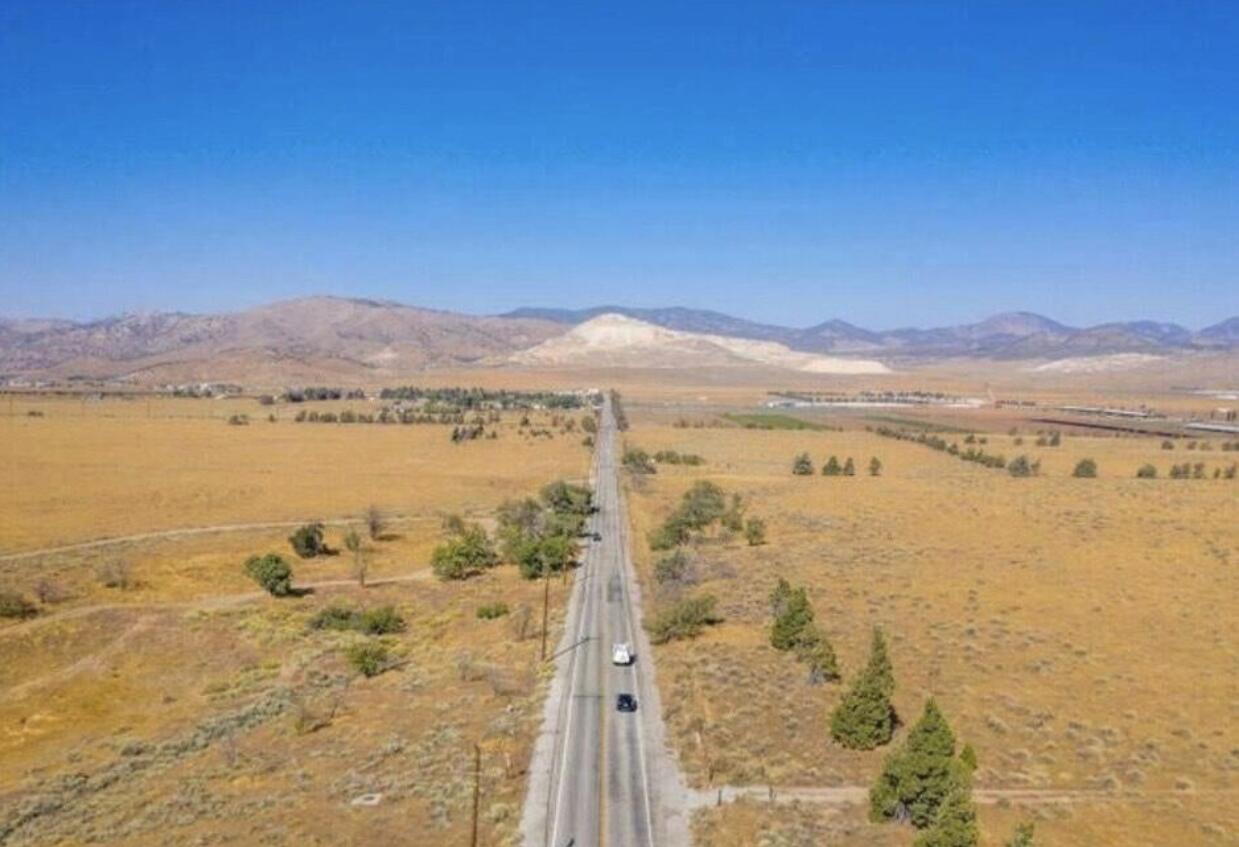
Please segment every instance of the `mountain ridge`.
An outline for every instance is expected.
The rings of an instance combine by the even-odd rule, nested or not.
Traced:
[[[881,331],[869,330],[839,319],[830,319],[803,329],[753,322],[709,310],[694,310],[683,307],[649,308],[604,306],[581,309],[522,308],[500,316],[535,317],[574,326],[605,313],[621,314],[671,329],[693,331],[780,342],[794,350],[817,353],[880,354],[899,357],[928,358],[967,357],[1008,359],[1111,354],[1131,352],[1166,352],[1225,349],[1239,346],[1239,317],[1225,319],[1195,332],[1175,323],[1146,320],[1110,322],[1089,327],[1073,327],[1036,313],[1025,311],[1002,312],[976,322],[942,327],[903,327]],[[695,328],[704,323],[725,328]]]
[[[707,309],[602,306],[585,309],[522,308],[502,315],[474,315],[417,307],[390,300],[329,296],[313,296],[273,302],[242,310],[210,314],[164,311],[130,312],[86,322],[53,319],[0,317],[0,377],[139,379],[146,382],[227,379],[274,382],[341,375],[388,379],[403,373],[431,368],[489,365],[568,332],[570,328],[605,314],[616,314],[673,331],[720,338],[778,344],[795,353],[871,359],[893,362],[955,358],[1044,360],[1130,353],[1161,355],[1239,350],[1239,317],[1228,318],[1195,332],[1176,324],[1151,320],[1107,323],[1078,329],[1031,312],[1004,312],[977,322],[955,326],[874,331],[835,318],[801,328],[762,323]]]

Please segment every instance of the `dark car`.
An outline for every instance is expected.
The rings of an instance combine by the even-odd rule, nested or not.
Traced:
[[[633,695],[625,693],[620,693],[617,698],[617,710],[621,712],[635,712],[637,709],[637,701]]]

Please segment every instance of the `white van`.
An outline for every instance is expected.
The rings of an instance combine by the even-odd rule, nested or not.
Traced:
[[[613,665],[628,665],[632,663],[633,657],[628,643],[617,643],[613,645],[612,656]]]

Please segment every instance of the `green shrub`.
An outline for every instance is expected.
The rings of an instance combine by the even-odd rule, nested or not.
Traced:
[[[635,474],[642,475],[655,474],[657,470],[654,460],[645,450],[635,447],[625,448],[622,459],[622,464],[624,468]]]
[[[868,465],[868,469],[870,476],[876,477],[880,476],[882,469],[882,462],[876,457],[872,457]]]
[[[509,614],[509,607],[504,603],[500,602],[496,602],[479,607],[476,612],[476,616],[480,619],[487,620],[492,620]]]
[[[1040,461],[1030,461],[1026,455],[1019,455],[1008,464],[1007,469],[1010,475],[1018,478],[1035,476],[1039,474],[1040,470]]]
[[[1152,464],[1145,464],[1139,468],[1136,474],[1136,478],[1147,479],[1153,479],[1157,477],[1157,470]]]
[[[292,593],[292,570],[288,563],[280,556],[274,553],[269,553],[263,556],[252,556],[245,562],[245,570],[252,578],[270,594],[277,597],[286,596]]]
[[[752,517],[745,522],[744,529],[745,538],[749,546],[759,546],[766,543],[766,526],[765,521],[760,518]]]
[[[822,469],[822,474],[826,476],[837,476],[842,475],[843,469],[836,456],[831,455],[825,464]]]
[[[681,600],[658,611],[646,625],[652,644],[663,644],[672,641],[694,638],[701,633],[705,626],[720,622],[721,618],[715,614],[716,598],[709,595]]]
[[[358,629],[360,625],[360,616],[357,611],[346,607],[332,605],[322,609],[312,617],[309,623],[309,628],[317,630],[334,630],[341,631]]]
[[[564,534],[539,534],[524,536],[515,546],[514,550],[516,562],[522,576],[528,579],[537,579],[552,573],[559,573],[567,569],[576,558],[577,548],[575,540]]]
[[[304,525],[296,530],[288,539],[295,553],[301,558],[306,559],[313,558],[319,555],[326,555],[329,551],[324,541],[323,524],[315,522]]]
[[[813,475],[813,463],[808,453],[801,453],[795,458],[792,468],[793,475]]]
[[[0,618],[13,619],[25,619],[37,615],[37,608],[29,601],[19,593],[3,589],[0,593]]]
[[[474,524],[464,526],[448,540],[436,547],[432,554],[432,569],[440,579],[449,580],[464,579],[497,565],[499,558],[489,537],[481,526]]]
[[[1094,460],[1086,458],[1079,461],[1076,465],[1073,471],[1073,477],[1080,478],[1095,478],[1097,475],[1097,465]]]
[[[670,585],[679,586],[691,584],[696,582],[696,575],[690,558],[684,550],[678,549],[668,555],[662,557],[654,564],[654,578],[660,586]]]
[[[388,669],[390,665],[390,655],[387,647],[380,642],[367,640],[350,645],[345,652],[346,657],[350,665],[361,674],[367,677],[374,677]]]
[[[402,632],[406,627],[406,623],[402,616],[398,614],[393,606],[389,605],[366,610],[362,613],[360,619],[360,630],[369,635],[381,635]]]

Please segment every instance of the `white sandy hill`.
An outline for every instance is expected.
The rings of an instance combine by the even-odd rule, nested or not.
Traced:
[[[761,365],[822,374],[885,374],[891,371],[879,361],[828,357],[795,351],[779,343],[677,331],[609,312],[580,324],[568,332],[508,357],[507,362],[524,365],[663,368]]]
[[[1099,356],[1066,358],[1049,362],[1029,368],[1031,371],[1041,373],[1100,373],[1136,369],[1165,360],[1164,356],[1136,353],[1121,353]]]

